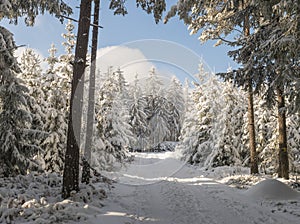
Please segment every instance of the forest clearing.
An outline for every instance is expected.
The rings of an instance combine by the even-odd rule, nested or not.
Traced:
[[[272,223],[277,224],[298,223],[300,218],[299,200],[300,148],[300,42],[300,0],[265,1],[251,0],[188,0],[179,0],[175,3],[165,0],[108,1],[92,0],[73,1],[69,0],[34,0],[28,1],[0,0],[0,223],[122,223],[126,224],[143,223],[181,224],[214,223]],[[206,47],[212,40],[219,51]],[[197,47],[204,43],[203,51]],[[181,30],[190,31],[190,36]]]

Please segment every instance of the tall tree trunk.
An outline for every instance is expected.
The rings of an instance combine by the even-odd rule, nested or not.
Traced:
[[[258,172],[258,165],[256,148],[255,133],[254,116],[253,99],[253,95],[252,82],[253,81],[249,80],[248,93],[248,127],[249,137],[250,157],[250,170],[251,174],[257,174]]]
[[[277,91],[278,109],[278,118],[279,138],[279,147],[278,156],[279,162],[278,173],[278,177],[282,177],[286,179],[289,179],[289,164],[287,148],[287,139],[286,122],[285,101],[283,93],[284,93],[284,88],[277,87]]]
[[[89,97],[88,104],[87,123],[86,138],[84,152],[84,157],[86,161],[83,164],[82,178],[82,182],[88,184],[90,181],[90,168],[89,166],[91,158],[91,150],[93,138],[94,115],[95,105],[95,85],[96,63],[97,54],[98,36],[99,13],[100,7],[100,0],[94,0],[94,22],[93,20],[94,25],[98,25],[93,27],[92,36],[92,40],[91,61],[91,65],[89,81]]]
[[[250,158],[250,170],[251,174],[257,174],[258,172],[258,162],[256,148],[255,132],[254,117],[253,95],[252,79],[250,78],[249,78],[248,83],[248,126],[249,138]],[[249,16],[250,15],[246,14],[244,20],[244,35],[249,37],[250,33]]]
[[[85,71],[86,63],[86,59],[88,44],[90,23],[91,9],[91,0],[82,0],[80,6],[80,14],[78,28],[77,39],[75,53],[75,58],[73,68],[73,75],[71,92],[69,118],[67,138],[67,146],[65,158],[65,164],[63,176],[63,182],[62,197],[67,199],[70,195],[71,191],[79,191],[79,146],[76,137],[76,131],[80,130],[81,116],[82,116],[80,107],[81,99],[77,95],[76,90],[78,86],[79,82]]]

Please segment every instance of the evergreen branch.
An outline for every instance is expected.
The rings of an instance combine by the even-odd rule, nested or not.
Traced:
[[[0,50],[0,53],[7,51],[13,50],[21,47],[25,47],[27,45],[21,45],[13,47]]]
[[[72,21],[77,22],[78,24],[79,21],[75,19],[64,15],[60,15],[60,17],[71,20]],[[97,28],[102,28],[104,27],[96,24],[90,23],[90,26],[99,27]]]
[[[216,37],[218,38],[214,38],[212,39],[218,40],[218,39],[222,41],[231,45],[235,45],[235,42],[231,41],[225,39],[220,36]]]
[[[71,20],[72,21],[73,21],[78,23],[79,21],[75,19],[64,15],[60,15],[60,17]]]
[[[232,30],[239,32],[241,34],[242,34],[244,33],[240,30],[236,28],[235,28]]]

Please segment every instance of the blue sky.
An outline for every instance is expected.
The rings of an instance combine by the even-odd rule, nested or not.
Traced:
[[[152,16],[147,14],[139,8],[136,8],[135,1],[127,1],[127,8],[129,13],[125,16],[115,16],[112,11],[108,8],[108,1],[101,1],[101,24],[104,28],[100,30],[98,48],[104,48],[109,46],[113,46],[125,44],[126,46],[135,47],[134,41],[139,41],[145,39],[157,39],[165,41],[171,41],[180,45],[180,46],[192,51],[205,61],[210,68],[216,72],[226,71],[229,65],[235,67],[235,63],[227,56],[227,52],[232,48],[222,45],[214,48],[214,40],[201,45],[197,35],[190,36],[186,25],[176,17],[171,19],[167,24],[160,23],[156,25]],[[57,48],[59,48],[59,52],[63,52],[63,48],[61,45],[62,39],[61,35],[64,31],[65,25],[60,23],[57,19],[48,15],[37,17],[37,22],[34,27],[26,27],[22,21],[17,26],[0,21],[5,26],[14,33],[15,38],[17,45],[24,44],[39,51],[44,56],[48,55],[47,51],[52,43],[56,44]],[[173,53],[172,57],[179,61],[187,61],[191,58],[179,52],[174,52],[168,51],[170,54]],[[76,0],[66,0],[74,7],[74,13],[71,17],[78,19],[79,9],[73,6],[79,6],[80,1]],[[146,58],[150,59],[153,52],[149,50],[151,47],[151,43],[147,49],[140,49]],[[155,59],[163,53],[159,47],[154,50],[157,55]],[[197,62],[193,61],[191,67],[192,72],[197,69]],[[128,46],[127,42],[131,42]]]

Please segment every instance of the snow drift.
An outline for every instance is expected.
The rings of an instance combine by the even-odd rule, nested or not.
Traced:
[[[291,188],[285,184],[275,179],[267,179],[260,182],[252,187],[246,191],[245,190],[245,194],[251,198],[257,199],[282,200],[287,200],[296,199],[300,198],[300,193],[299,193]]]

